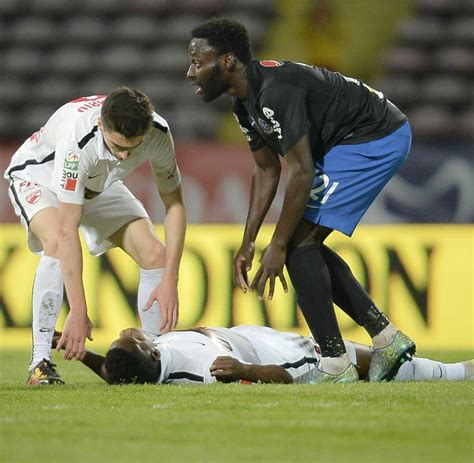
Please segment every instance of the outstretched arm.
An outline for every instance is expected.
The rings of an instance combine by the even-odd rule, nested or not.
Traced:
[[[234,282],[245,292],[249,289],[250,285],[248,280],[247,273],[251,268],[254,255],[255,247],[254,243],[265,216],[273,200],[276,193],[280,177],[281,169],[281,164],[277,154],[272,152],[267,146],[253,152],[255,164],[252,179],[249,207],[241,246],[234,258]]]
[[[151,294],[145,306],[145,310],[150,309],[154,301],[157,300],[162,314],[161,326],[159,328],[162,333],[170,332],[175,328],[178,321],[179,311],[178,286],[179,272],[179,268],[184,246],[184,242],[186,227],[186,213],[181,186],[174,191],[167,193],[160,192],[160,196],[164,204],[166,211],[164,223],[166,251],[165,272],[162,280],[158,286]]]
[[[271,241],[263,253],[260,265],[250,287],[257,290],[259,296],[263,297],[267,280],[269,280],[269,287],[268,298],[272,299],[274,291],[276,278],[279,278],[285,291],[287,291],[287,284],[283,275],[283,268],[285,264],[287,252],[287,245],[303,215],[310,192],[314,176],[314,163],[311,153],[308,135],[305,135],[285,156],[289,169],[282,209]]]
[[[217,381],[226,383],[241,380],[249,381],[255,383],[259,382],[264,383],[280,383],[289,384],[293,382],[291,375],[283,368],[277,365],[260,365],[243,363],[232,357],[224,356],[220,356],[215,359],[210,368],[211,375],[215,377]]]
[[[103,365],[105,358],[103,355],[97,354],[85,348],[85,352],[83,356],[80,361],[89,368],[101,378],[105,381],[107,381],[103,369]],[[58,342],[62,335],[62,333],[55,330],[52,342],[52,347],[56,348]],[[64,351],[65,347],[63,344],[62,348]]]
[[[86,339],[92,340],[92,324],[88,317],[82,277],[83,266],[82,257],[82,250],[79,235],[79,227],[83,212],[83,205],[77,204],[60,202],[58,208],[59,231],[58,236],[58,254],[64,279],[64,283],[70,306],[70,311],[66,319],[63,332],[61,338],[58,342],[58,351],[64,346],[65,353],[64,357],[69,360],[73,358],[81,359],[84,352],[84,346]]]

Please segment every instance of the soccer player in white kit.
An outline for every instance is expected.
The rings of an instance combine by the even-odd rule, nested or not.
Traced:
[[[107,96],[97,95],[76,99],[59,108],[41,129],[24,142],[14,155],[4,177],[10,182],[9,195],[16,213],[27,230],[29,249],[42,255],[36,273],[33,288],[33,344],[28,385],[63,383],[51,360],[51,342],[63,298],[63,281],[71,307],[57,348],[65,347],[65,359],[80,358],[84,355],[85,338],[91,339],[92,324],[88,317],[82,278],[82,252],[79,234],[80,228],[90,253],[97,256],[117,245],[134,259],[140,269],[140,280],[138,292],[138,311],[143,329],[151,336],[172,330],[176,326],[178,315],[178,272],[184,244],[186,213],[182,195],[180,174],[176,161],[173,141],[167,122],[155,112],[149,98],[138,90],[122,86]],[[143,162],[151,162],[157,187],[166,210],[164,223],[166,248],[157,236],[148,215],[143,206],[120,180]]]
[[[304,383],[309,384],[317,382],[317,367],[321,357],[320,349],[313,338],[291,333],[281,332],[268,327],[249,325],[241,325],[230,328],[210,327],[171,332],[152,339],[136,328],[129,328],[122,331],[119,338],[111,344],[105,356],[88,351],[81,361],[109,384],[135,383],[193,384],[200,385],[219,382]],[[468,361],[449,364],[423,358],[413,357],[402,364],[394,376],[394,381],[455,380],[473,379],[474,361]],[[357,367],[360,379],[367,379],[373,349],[361,344],[345,341],[345,347],[351,360]],[[345,382],[329,379],[325,382]],[[60,333],[56,333],[54,340],[59,339]]]

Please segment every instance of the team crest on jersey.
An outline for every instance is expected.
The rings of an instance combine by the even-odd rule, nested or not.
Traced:
[[[258,123],[264,133],[269,134],[273,133],[273,128],[271,124],[265,120],[261,118],[258,118]]]
[[[36,190],[31,193],[26,197],[26,201],[30,204],[36,204],[40,199],[42,195],[42,194],[41,190]]]
[[[77,171],[79,166],[80,156],[78,153],[72,151],[68,151],[65,158],[64,165],[64,169],[75,171]]]
[[[279,67],[285,65],[283,64],[285,63],[274,60],[263,60],[259,61],[260,65],[264,67]]]

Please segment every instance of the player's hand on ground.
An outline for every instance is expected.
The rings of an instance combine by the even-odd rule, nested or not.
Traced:
[[[269,281],[269,290],[268,295],[269,301],[273,298],[275,287],[275,283],[277,276],[279,279],[285,292],[288,292],[288,287],[283,272],[286,259],[286,247],[271,243],[264,251],[260,262],[260,266],[256,273],[251,285],[251,290],[257,290],[259,298],[264,298],[265,287],[268,279]]]
[[[92,330],[93,326],[87,314],[88,313],[78,313],[71,310],[67,316],[62,334],[57,344],[56,349],[59,353],[60,349],[65,349],[64,357],[67,361],[75,358],[78,360],[82,360],[86,352],[85,349],[85,343],[86,339],[93,340],[92,335]]]
[[[237,252],[234,257],[233,264],[233,273],[234,285],[239,286],[244,293],[250,290],[250,282],[248,277],[248,273],[252,267],[252,262],[254,257],[255,251],[255,244],[252,242],[248,243],[243,243],[239,250]]]
[[[179,304],[177,283],[173,281],[167,280],[166,275],[160,283],[151,294],[143,310],[150,310],[154,301],[157,301],[162,315],[162,317],[159,329],[161,333],[166,333],[174,330],[177,324],[179,315]]]
[[[225,383],[237,381],[246,378],[246,373],[247,365],[232,357],[226,356],[218,356],[211,365],[210,370],[211,376],[215,377],[217,381],[223,382]]]

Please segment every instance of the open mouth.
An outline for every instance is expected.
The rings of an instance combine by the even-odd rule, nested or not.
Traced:
[[[194,81],[190,83],[192,84],[190,85],[196,86],[197,88],[195,92],[195,94],[200,95],[202,95],[203,91],[202,87],[196,82]]]

